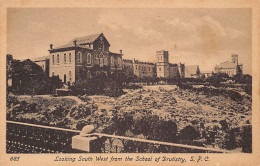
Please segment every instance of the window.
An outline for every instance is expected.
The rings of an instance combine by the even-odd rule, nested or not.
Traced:
[[[111,56],[111,66],[114,66],[114,58],[115,57]]]
[[[137,69],[137,64],[136,66],[136,71]]]
[[[59,64],[59,54],[57,54],[57,64]]]
[[[52,72],[52,76],[54,76],[54,72]]]
[[[90,64],[91,64],[91,56],[90,52],[87,56],[87,63]]]
[[[104,64],[104,57],[103,59],[103,66]]]
[[[118,65],[121,66],[121,58],[118,58]]]
[[[69,71],[69,80],[71,83],[72,78],[71,71]]]
[[[64,63],[66,63],[66,54],[64,54]]]
[[[81,53],[78,53],[78,62],[81,62]]]
[[[54,65],[55,62],[54,55],[52,55],[52,62]]]
[[[159,71],[161,71],[161,68],[159,68]]]
[[[69,53],[69,61],[71,64],[71,53]]]
[[[150,68],[149,66],[149,70],[150,72]]]

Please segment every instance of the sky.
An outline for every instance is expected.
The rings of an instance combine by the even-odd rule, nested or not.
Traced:
[[[225,61],[231,61],[231,54],[238,54],[239,58],[239,63],[243,64],[244,74],[252,74],[252,10],[244,8],[223,8],[219,9],[209,8],[208,9],[180,8],[9,8],[7,15],[7,53],[12,54],[15,59],[30,59],[49,55],[48,50],[51,43],[53,47],[66,44],[74,38],[103,32],[110,44],[110,51],[119,53],[119,49],[123,49],[124,59],[138,59],[143,61],[156,62],[156,51],[161,50],[165,50],[169,51],[169,61],[172,63],[185,63],[185,65],[199,65],[201,71],[210,71],[214,70],[215,65]]]

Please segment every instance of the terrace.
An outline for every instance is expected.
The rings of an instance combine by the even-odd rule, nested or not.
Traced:
[[[195,146],[180,144],[165,142],[150,140],[121,136],[98,133],[85,134],[84,136],[80,136],[81,131],[47,126],[38,125],[26,123],[11,121],[6,121],[7,123],[6,128],[7,132],[6,139],[6,152],[9,153],[229,153],[229,151],[225,150]],[[85,141],[88,147],[89,145],[89,150],[86,151],[78,149],[73,148],[72,143],[72,136],[78,136],[84,138],[96,138],[91,141]]]

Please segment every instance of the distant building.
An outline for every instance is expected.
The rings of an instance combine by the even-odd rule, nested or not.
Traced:
[[[29,59],[27,59],[21,62],[19,60],[15,60],[13,61],[12,80],[12,86],[14,90],[19,90],[26,85],[30,85],[31,82],[40,78],[42,78],[44,77],[44,73],[42,68],[34,62]]]
[[[234,76],[238,74],[243,74],[243,66],[242,64],[238,64],[238,55],[236,54],[234,54],[230,57],[232,58],[231,61],[232,59],[231,63],[230,61],[223,62],[218,65],[216,65],[215,70],[214,68],[215,72],[216,73],[225,73],[229,75],[230,76]]]
[[[31,59],[31,60],[41,67],[46,74],[49,75],[49,57],[47,56],[43,57],[40,57]]]
[[[189,66],[185,66],[185,78],[196,78],[200,77],[200,72],[199,65],[187,65]]]
[[[122,51],[119,53],[114,53],[109,51],[110,45],[108,41],[105,37],[103,33],[101,33],[73,39],[72,41],[65,45],[57,47],[53,47],[51,43],[49,52],[50,52],[49,56],[50,62],[50,68],[49,75],[51,76],[55,75],[60,77],[64,83],[70,82],[74,82],[80,78],[80,73],[87,68],[92,68],[96,66],[101,67],[108,67],[111,71],[118,70],[122,70]]]
[[[138,60],[135,60],[134,58],[133,63],[133,67],[134,75],[136,75],[138,77],[154,77],[155,75],[155,64],[153,63],[146,62],[142,62]]]
[[[126,74],[130,75],[134,75],[133,60],[125,59],[123,59],[123,70]]]
[[[156,54],[157,61],[156,66],[156,71],[157,77],[166,78],[176,78],[181,77],[181,78],[185,77],[185,65],[180,63],[178,64],[173,64],[169,63],[169,56],[168,51],[162,50],[161,51],[157,51]]]
[[[136,59],[132,60],[124,59],[123,62],[123,71],[125,71],[127,75],[128,74],[132,74],[136,76],[137,77],[143,78],[144,77],[154,77],[155,75],[155,65],[154,63],[144,62],[137,60]]]

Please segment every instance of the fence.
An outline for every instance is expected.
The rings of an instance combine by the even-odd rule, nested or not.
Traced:
[[[80,131],[76,130],[66,129],[46,126],[24,123],[11,121],[7,121],[6,144],[6,152],[9,153],[82,153],[83,151],[72,149],[71,142],[72,144],[72,136],[79,135]],[[228,153],[229,151],[222,150],[218,149],[201,147],[195,146],[172,143],[150,140],[128,137],[112,135],[105,134],[99,133],[86,134],[86,136],[94,137],[98,138],[91,142],[90,147],[90,153]]]

